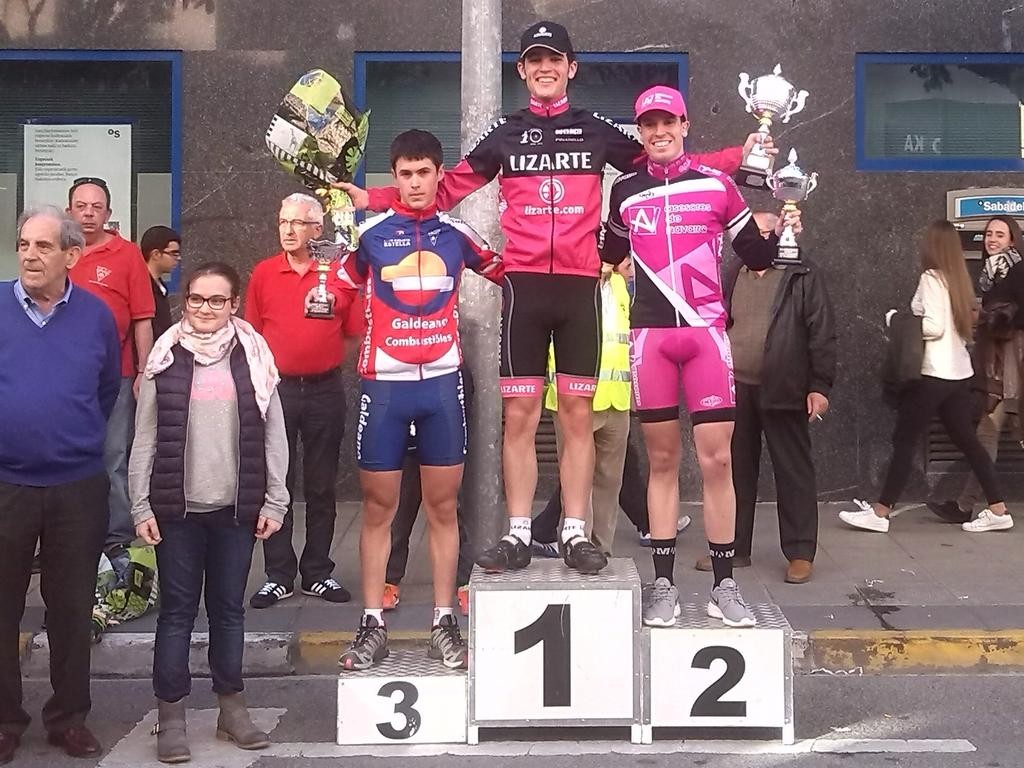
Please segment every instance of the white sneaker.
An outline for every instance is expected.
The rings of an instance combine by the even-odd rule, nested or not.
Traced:
[[[1007,530],[1013,528],[1013,522],[1012,518],[1008,512],[1001,515],[997,515],[987,508],[982,510],[976,519],[962,524],[962,529],[967,532],[981,532]]]
[[[852,527],[864,530],[887,533],[889,529],[889,518],[876,515],[872,506],[866,502],[858,499],[853,500],[859,509],[839,512],[839,517],[843,522]]]

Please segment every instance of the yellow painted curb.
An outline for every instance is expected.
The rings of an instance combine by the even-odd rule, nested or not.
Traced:
[[[322,671],[336,668],[338,658],[343,650],[355,637],[355,633],[346,631],[310,631],[312,632],[298,632],[292,646],[292,666],[298,674]],[[389,644],[427,642],[430,637],[429,631],[389,631],[388,636]]]
[[[851,670],[859,667],[865,673],[891,673],[948,670],[1003,672],[1013,668],[1024,668],[1024,629],[990,631],[933,629],[905,631],[864,631],[816,630],[808,633],[808,649],[814,667],[829,670]]]

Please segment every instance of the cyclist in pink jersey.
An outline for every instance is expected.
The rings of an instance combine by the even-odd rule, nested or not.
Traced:
[[[478,563],[488,571],[519,569],[530,564],[531,516],[537,480],[535,437],[540,418],[549,344],[554,343],[557,364],[556,379],[560,404],[558,417],[564,438],[560,474],[566,520],[561,533],[565,563],[584,573],[597,573],[608,560],[584,535],[584,521],[591,493],[594,459],[592,399],[598,370],[601,333],[598,248],[603,170],[608,164],[624,172],[635,169],[642,148],[608,119],[570,104],[567,89],[579,66],[566,28],[553,22],[540,20],[523,33],[518,71],[530,94],[529,108],[501,117],[445,177],[438,191],[438,206],[445,211],[497,176],[505,205],[500,220],[505,239],[500,386],[504,401],[503,474],[510,525],[509,534],[480,556]],[[384,210],[395,200],[392,187],[367,191],[340,183],[357,207]],[[702,156],[702,162],[731,173],[738,170],[742,152],[739,146]],[[759,139],[756,133],[747,138],[748,147]],[[777,153],[769,139],[768,153]]]
[[[656,581],[645,595],[644,622],[651,626],[670,626],[679,614],[678,592],[673,584],[676,527],[679,499],[678,476],[681,454],[679,416],[680,389],[685,392],[704,489],[704,515],[715,578],[707,613],[733,627],[755,626],[755,617],[743,600],[732,576],[736,505],[732,482],[730,446],[735,402],[732,364],[720,276],[722,236],[727,231],[737,254],[751,269],[767,269],[773,262],[782,228],[788,223],[800,230],[799,211],[785,216],[768,239],[762,237],[732,178],[684,153],[684,139],[689,129],[683,97],[677,90],[659,85],[642,93],[636,103],[636,118],[648,161],[640,168],[617,179],[612,189],[602,251],[602,260],[615,265],[632,252],[636,269],[636,289],[631,315],[631,369],[635,406],[642,423],[650,464],[648,501]]]

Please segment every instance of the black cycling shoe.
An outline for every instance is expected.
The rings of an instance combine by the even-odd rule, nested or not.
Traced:
[[[531,554],[530,547],[514,536],[511,541],[503,537],[494,547],[482,553],[477,559],[476,563],[488,573],[499,573],[511,570],[518,570],[527,567],[531,561]]]
[[[943,502],[927,502],[926,504],[929,510],[938,517],[947,522],[959,524],[970,521],[973,516],[972,511],[963,511],[955,501],[947,501]]]
[[[591,575],[596,574],[607,565],[608,559],[600,550],[587,539],[580,537],[562,545],[564,562],[568,567],[576,569],[579,573]]]

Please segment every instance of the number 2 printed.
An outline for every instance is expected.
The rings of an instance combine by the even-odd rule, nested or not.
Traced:
[[[746,663],[744,657],[736,648],[725,646],[710,646],[697,651],[692,661],[691,668],[710,669],[713,661],[720,660],[725,662],[726,668],[722,675],[702,692],[693,705],[690,713],[691,717],[745,717],[747,712],[746,701],[722,701],[721,699],[740,682],[745,672]]]

